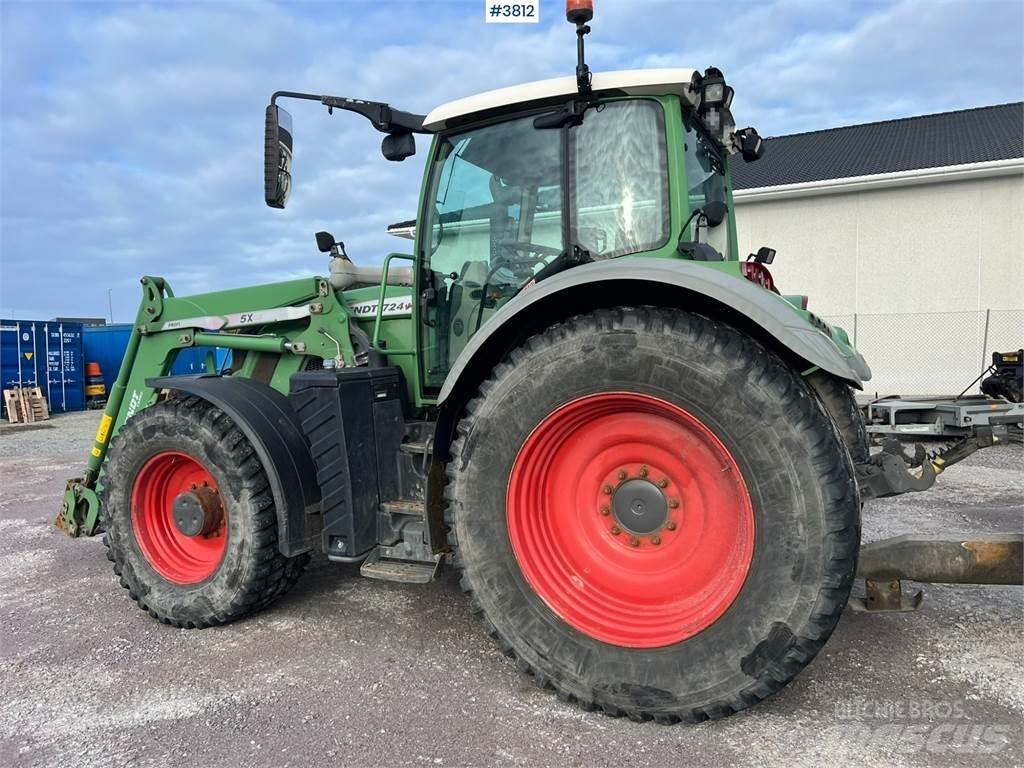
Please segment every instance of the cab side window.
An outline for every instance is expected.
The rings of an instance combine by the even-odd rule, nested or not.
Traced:
[[[571,131],[571,154],[575,167],[571,174],[575,219],[575,241],[595,258],[609,258],[656,249],[667,243],[670,227],[664,113],[660,104],[647,100],[626,100],[603,103],[587,110],[582,124]]]

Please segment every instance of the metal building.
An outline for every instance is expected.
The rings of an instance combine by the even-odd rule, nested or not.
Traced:
[[[977,375],[993,351],[1024,348],[1024,103],[1015,103],[769,138],[765,155],[758,163],[732,163],[741,254],[767,244],[779,252],[770,270],[786,292],[810,295],[812,311],[848,329],[876,373],[870,388],[881,393],[930,394],[957,393]]]

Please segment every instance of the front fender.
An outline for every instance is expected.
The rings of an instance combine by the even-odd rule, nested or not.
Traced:
[[[230,376],[198,375],[161,377],[147,380],[147,385],[155,389],[171,389],[195,395],[217,406],[231,418],[251,443],[268,477],[278,519],[278,547],[285,556],[292,557],[310,550],[317,533],[310,524],[310,515],[319,514],[321,495],[316,479],[316,469],[298,417],[285,396],[268,385],[244,377]]]
[[[781,296],[726,270],[684,260],[633,257],[590,263],[558,273],[512,299],[474,335],[455,361],[438,396],[438,404],[442,403],[456,390],[475,358],[493,342],[497,342],[502,332],[542,307],[556,303],[571,292],[601,291],[626,282],[634,288],[673,289],[679,294],[674,304],[683,310],[691,307],[704,309],[709,301],[720,308],[737,313],[756,326],[795,356],[859,388],[872,375],[862,356],[851,349],[845,353],[833,339],[809,323],[806,318]],[[636,300],[637,290],[630,290],[631,302]]]

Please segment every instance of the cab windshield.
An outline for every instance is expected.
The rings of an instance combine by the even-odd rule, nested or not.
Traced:
[[[439,387],[456,356],[475,332],[544,267],[568,249],[583,249],[594,259],[605,259],[657,249],[669,240],[669,205],[663,108],[656,100],[634,99],[599,103],[586,111],[582,125],[560,129],[534,128],[535,114],[442,137],[432,165],[429,197],[420,243],[429,297],[422,318],[424,381],[428,390]]]

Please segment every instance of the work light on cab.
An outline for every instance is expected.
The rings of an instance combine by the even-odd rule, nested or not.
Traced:
[[[723,74],[719,69],[712,67],[706,70],[702,85],[702,108],[730,109],[734,93],[733,88],[727,85]]]

